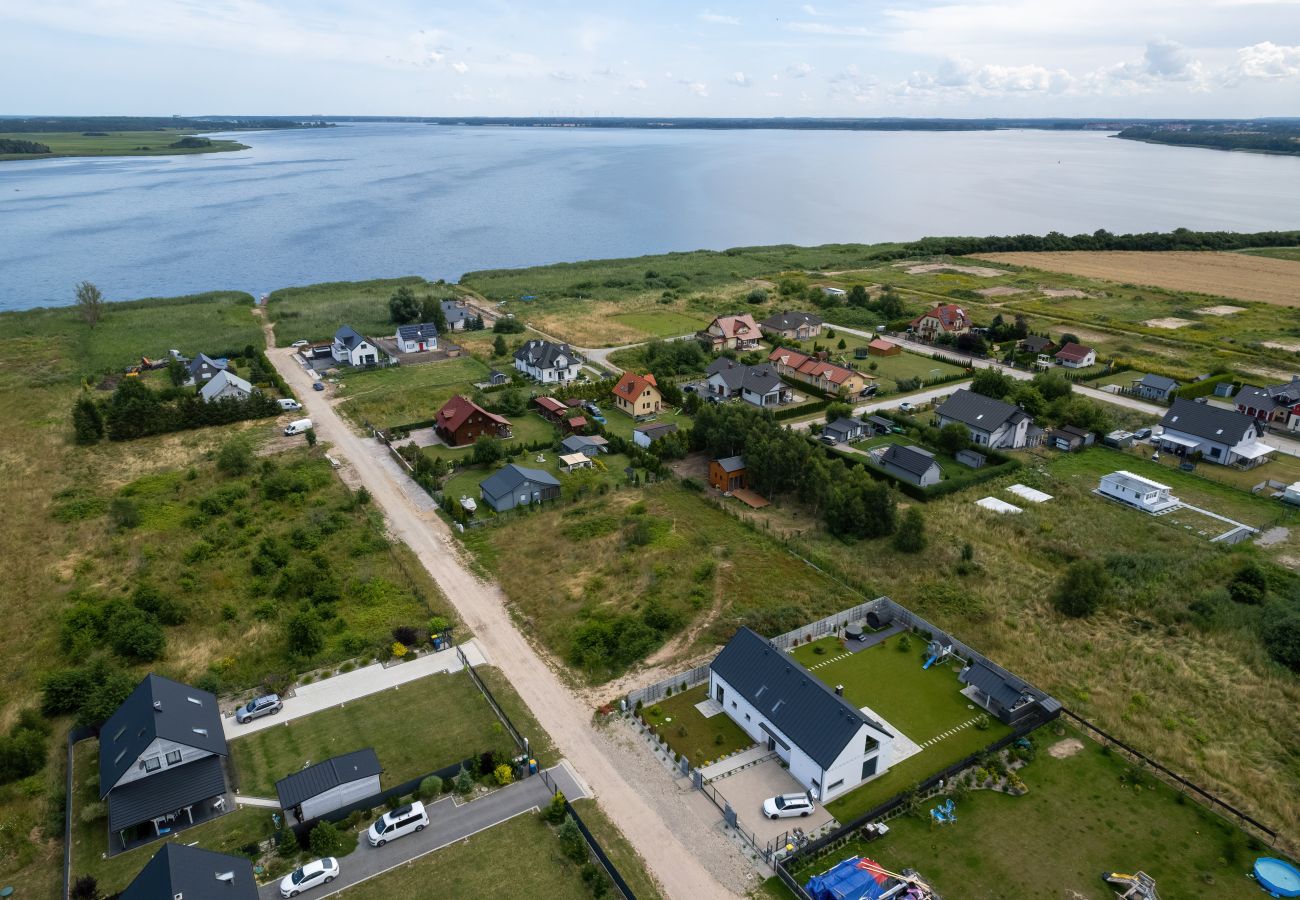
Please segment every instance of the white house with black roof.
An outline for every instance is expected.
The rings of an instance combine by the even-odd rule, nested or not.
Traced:
[[[124,848],[141,839],[153,839],[224,811],[227,788],[222,758],[228,755],[220,711],[213,694],[150,673],[101,727],[99,756],[100,798],[108,803],[109,832],[117,834]]]
[[[281,807],[286,813],[292,812],[299,822],[307,821],[366,799],[380,793],[381,765],[373,748],[365,748],[326,760],[298,771],[276,782],[276,789]]]
[[[244,400],[249,398],[256,390],[252,384],[236,375],[228,369],[221,370],[201,387],[199,393],[205,403],[210,403],[225,399]]]
[[[189,383],[201,385],[215,376],[218,372],[225,371],[229,366],[228,360],[224,358],[214,358],[200,352],[188,365]]]
[[[543,340],[529,340],[513,354],[515,368],[538,381],[545,383],[563,383],[575,380],[578,376],[583,360],[581,356],[575,353],[567,343],[555,343]]]
[[[376,366],[384,354],[374,342],[357,332],[351,326],[343,325],[335,334],[331,348],[331,354],[336,362],[358,367]]]
[[[966,389],[955,391],[936,411],[940,427],[955,422],[966,427],[973,444],[997,449],[1020,449],[1028,445],[1032,421],[1031,417],[1020,408]]]
[[[941,481],[942,472],[933,453],[917,446],[890,444],[879,453],[877,458],[880,465],[885,471],[900,479],[921,487],[928,487]]]
[[[259,895],[251,861],[243,856],[233,856],[179,843],[165,843],[119,896],[119,900],[258,900]]]
[[[709,666],[709,696],[720,704],[726,714],[754,740],[776,752],[794,778],[820,801],[829,801],[887,770],[891,763],[891,746],[895,736],[882,724],[849,703],[807,671],[799,662],[748,628],[742,626]]]
[[[1258,420],[1246,414],[1212,405],[1179,398],[1161,420],[1162,431],[1157,439],[1161,451],[1187,456],[1199,453],[1202,459],[1219,464],[1250,467],[1264,462],[1277,449],[1261,442],[1263,427]]]
[[[772,365],[748,366],[726,358],[719,358],[710,364],[706,370],[708,387],[711,394],[723,398],[739,397],[750,404],[761,407],[775,407],[792,399],[793,393],[781,379]]]
[[[396,337],[398,348],[401,352],[408,353],[434,351],[438,350],[438,329],[434,323],[417,323],[413,324],[400,325],[397,330]]]
[[[469,324],[476,316],[475,311],[469,308],[463,301],[453,300],[442,300],[440,305],[447,323],[448,330],[459,331],[467,330]]]
[[[982,661],[976,661],[962,670],[958,679],[968,686],[962,693],[1005,724],[1014,725],[1033,713],[1049,697],[1010,673],[998,670]]]

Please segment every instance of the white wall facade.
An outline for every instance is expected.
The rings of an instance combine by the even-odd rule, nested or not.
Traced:
[[[132,766],[125,771],[121,777],[112,787],[116,788],[131,782],[152,776],[173,768],[213,755],[208,751],[160,738],[156,738],[139,756]],[[158,768],[151,770],[145,769],[145,763],[155,759],[159,764]],[[167,754],[180,752],[180,759],[168,764]]]
[[[340,785],[301,802],[302,820],[308,820],[365,799],[380,793],[380,778],[377,774]]]

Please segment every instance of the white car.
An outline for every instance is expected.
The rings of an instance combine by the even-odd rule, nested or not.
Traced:
[[[310,343],[306,340],[299,340],[292,343],[291,346],[293,348],[298,348],[306,346]]]
[[[330,857],[309,862],[283,878],[280,884],[281,897],[291,898],[306,890],[331,882],[338,877],[340,870],[338,862],[335,858]]]
[[[415,801],[408,805],[386,813],[367,829],[367,839],[373,847],[382,847],[389,841],[414,832],[422,831],[430,822],[423,804],[419,801]]]
[[[302,409],[302,404],[294,398],[279,398],[277,401],[280,408],[284,411],[294,411]]]
[[[764,801],[762,809],[764,816],[770,819],[775,819],[789,817],[807,817],[814,811],[815,807],[810,797],[805,793],[793,793],[775,796]]]
[[[905,401],[899,404],[899,410],[905,413],[915,412],[916,408],[912,403]]]

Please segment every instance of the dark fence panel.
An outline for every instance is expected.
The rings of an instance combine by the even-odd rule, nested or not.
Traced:
[[[615,887],[626,900],[636,900],[635,894],[605,852],[571,803],[565,798],[564,804],[567,815],[572,817],[583,836],[592,854],[604,869]],[[558,788],[545,769],[539,769],[539,774],[553,796],[558,792]]]
[[[519,749],[523,751],[528,750],[528,742],[514,724],[470,663],[458,645],[456,651],[459,659],[473,681],[512,737]]]
[[[68,732],[66,749],[65,797],[63,819],[64,843],[63,850],[63,899],[67,900],[70,894],[71,881],[72,821],[72,809],[74,789],[74,775],[73,768],[75,744],[97,735],[97,729],[90,726],[75,726]]]

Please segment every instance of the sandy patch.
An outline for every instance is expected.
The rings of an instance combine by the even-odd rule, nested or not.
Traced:
[[[940,263],[920,264],[896,263],[895,266],[906,267],[907,274],[916,275],[947,271],[973,275],[980,277],[995,277],[1010,274],[1006,271],[986,267]]]
[[[1149,327],[1167,329],[1178,329],[1189,325],[1196,324],[1192,321],[1176,317],[1164,317],[1146,320],[1143,324]]]
[[[1085,291],[1077,289],[1063,289],[1039,288],[1045,296],[1053,298],[1085,298],[1089,295]]]
[[[1026,289],[1007,286],[996,286],[974,291],[979,295],[987,297],[994,297],[1011,296],[1027,292]]]
[[[1289,529],[1278,526],[1268,529],[1256,537],[1255,541],[1256,545],[1263,547],[1269,547],[1284,542],[1289,536]]]
[[[1264,341],[1261,346],[1275,349],[1279,349],[1291,352],[1300,352],[1300,342],[1268,341]]]
[[[1080,752],[1083,748],[1083,744],[1079,739],[1073,738],[1069,738],[1059,741],[1048,748],[1048,752],[1053,758],[1060,759],[1068,758]]]
[[[1195,310],[1196,313],[1204,315],[1223,316],[1231,315],[1245,310],[1245,308],[1229,305],[1216,305],[1200,308]]]

